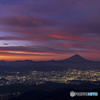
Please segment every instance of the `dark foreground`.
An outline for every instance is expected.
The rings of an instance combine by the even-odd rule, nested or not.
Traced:
[[[37,85],[29,85],[17,84],[13,85],[5,86],[0,87],[0,94],[6,94],[5,96],[3,96],[1,95],[0,100],[100,100],[100,87],[99,83],[98,85],[93,84],[89,82],[83,83],[78,85],[74,84],[75,85],[68,84],[70,85],[61,83],[46,82],[45,84]],[[78,92],[98,92],[98,96],[97,97],[95,96],[91,96],[87,97],[89,96],[80,97],[76,96],[74,97],[70,97],[70,93],[71,91]],[[10,95],[6,96],[8,95],[5,93],[12,94]],[[15,94],[18,93],[20,94]]]

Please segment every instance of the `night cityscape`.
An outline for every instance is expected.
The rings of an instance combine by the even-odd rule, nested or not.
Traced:
[[[100,72],[98,69],[97,71],[95,70],[81,71],[82,70],[68,69],[70,70],[58,71],[43,72],[41,71],[32,71],[26,74],[27,73],[13,72],[5,72],[8,73],[13,73],[13,75],[7,75],[5,76],[1,75],[0,78],[0,86],[5,85],[9,85],[18,83],[29,84],[35,84],[37,85],[45,83],[46,81],[50,81],[60,83],[71,84],[80,84],[80,82],[78,83],[78,80],[84,81],[88,81],[92,82],[92,83],[96,81],[100,81]],[[76,80],[76,83],[75,83],[71,80]],[[97,84],[98,86],[98,83]]]

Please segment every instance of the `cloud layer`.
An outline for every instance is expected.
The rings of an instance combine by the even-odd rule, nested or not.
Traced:
[[[58,55],[61,58],[66,58],[76,53],[83,55],[89,59],[94,60],[99,60],[100,62],[100,14],[99,12],[100,8],[99,3],[100,5],[100,0],[81,0],[83,1],[77,0],[27,0],[13,0],[13,3],[12,0],[6,1],[8,0],[0,0],[0,50],[0,54],[2,54],[2,58],[6,60],[5,56],[9,55],[10,56],[19,55],[19,57],[22,55],[26,56],[27,54],[29,59],[33,56],[38,57],[40,61],[43,56],[45,61],[45,56],[47,56],[47,59],[58,59]],[[95,57],[91,59],[91,55]]]

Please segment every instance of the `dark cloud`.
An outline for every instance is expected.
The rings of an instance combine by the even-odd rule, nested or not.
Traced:
[[[45,25],[55,25],[58,23],[56,22],[51,20],[39,18],[35,18],[25,17],[9,17],[5,18],[0,18],[0,24],[12,26],[13,28],[13,26],[22,27],[33,27]]]
[[[0,8],[1,6],[0,13],[0,41],[3,42],[2,44],[4,44],[4,40],[13,40],[26,42],[27,41],[34,44],[35,45],[34,41],[39,43],[38,44],[38,45],[30,47],[28,46],[20,46],[14,47],[12,46],[8,47],[9,45],[6,47],[0,47],[0,50],[8,51],[12,51],[33,52],[44,52],[62,54],[66,53],[65,54],[77,52],[82,52],[87,53],[91,52],[91,54],[95,53],[100,51],[100,10],[99,12],[100,6],[100,0],[49,0],[12,0],[14,1],[10,0],[9,1],[5,0],[0,0]],[[15,35],[15,33],[17,33],[20,35]],[[100,55],[99,53],[96,54]]]
[[[51,53],[55,52],[54,53],[67,52],[71,52],[68,48],[65,50],[61,49],[57,48],[59,49],[55,48],[49,47],[38,46],[32,47],[18,46],[12,46],[8,47],[0,47],[0,50],[9,51],[16,51],[29,52],[53,52]],[[67,49],[68,49],[68,50],[67,51]]]
[[[2,56],[6,55],[7,56],[54,56],[53,54],[47,55],[49,54],[35,54],[29,53],[31,54],[23,53],[14,53],[4,52],[0,52],[1,57]]]
[[[4,43],[4,45],[10,45],[8,43]]]
[[[50,46],[30,46],[32,47],[28,46],[14,46],[4,47],[0,47],[0,50],[3,51],[14,51],[12,52],[19,51],[19,52],[22,51],[24,53],[30,53],[28,52],[33,53],[37,52],[42,53],[46,53],[44,52],[50,53],[50,51],[53,55],[53,53],[56,54],[57,52],[57,54],[72,53],[76,51],[84,52],[85,51],[90,51],[97,50],[95,48],[92,50],[92,47],[89,48],[87,45],[87,47],[83,46],[79,46],[75,47],[74,45],[66,44],[68,45],[64,44],[65,45],[61,44],[58,44],[61,46],[56,46],[55,45],[53,46],[53,44],[50,48]],[[54,49],[54,46],[56,47]]]
[[[0,40],[26,40],[24,38],[16,37],[0,37]],[[4,43],[4,45],[9,45],[6,43]]]

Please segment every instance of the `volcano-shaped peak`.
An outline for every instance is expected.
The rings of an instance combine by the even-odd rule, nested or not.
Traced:
[[[66,61],[79,62],[88,61],[90,61],[86,59],[77,54],[75,54],[75,55],[67,59],[64,60]]]
[[[78,54],[73,55],[75,56],[71,56],[74,57],[82,57]]]
[[[75,59],[73,58],[77,59],[75,58],[82,59],[86,59],[82,57],[78,54],[73,55],[72,57],[69,57]]]

